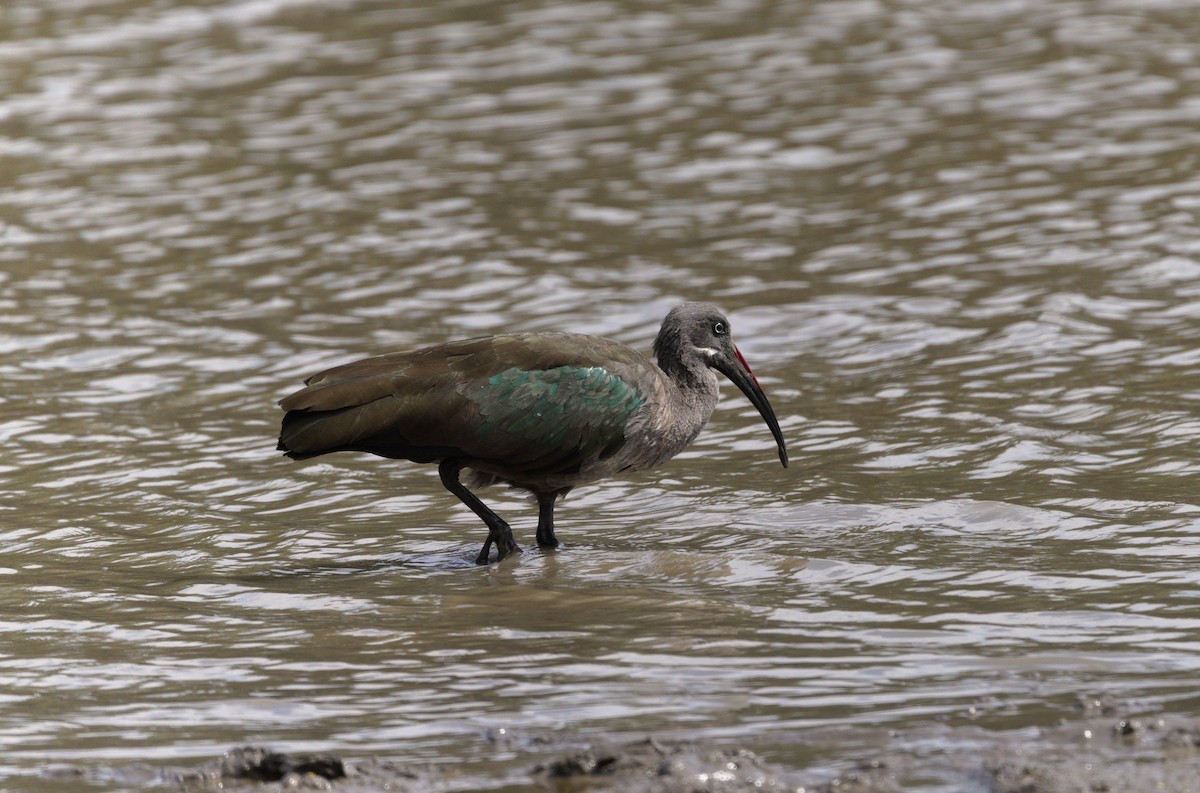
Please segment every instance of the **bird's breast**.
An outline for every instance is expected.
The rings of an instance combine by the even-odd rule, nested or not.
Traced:
[[[655,384],[652,395],[630,420],[627,432],[628,440],[620,455],[623,468],[627,470],[646,470],[660,466],[687,448],[704,427],[716,404],[717,388],[715,376],[710,384],[704,384],[699,388],[683,389],[663,376]]]

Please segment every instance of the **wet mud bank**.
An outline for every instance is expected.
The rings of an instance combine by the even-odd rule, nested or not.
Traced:
[[[896,793],[900,791],[956,791],[986,793],[1200,793],[1200,718],[1162,712],[1126,713],[1105,700],[1084,699],[1077,715],[1044,727],[999,732],[971,726],[922,728],[903,732],[886,731],[884,741],[864,730],[838,731],[811,739],[825,748],[874,743],[857,758],[806,768],[789,768],[766,761],[748,747],[653,739],[589,743],[553,748],[544,741],[533,741],[526,755],[511,763],[481,768],[478,764],[411,764],[392,759],[284,752],[256,746],[236,747],[207,762],[186,769],[138,765],[103,767],[55,766],[44,770],[47,779],[81,782],[80,789],[108,788],[193,791],[226,790],[269,791],[293,790],[376,791],[544,790],[559,793],[583,791],[628,791],[632,793],[739,793],[743,791],[793,791],[807,793]]]

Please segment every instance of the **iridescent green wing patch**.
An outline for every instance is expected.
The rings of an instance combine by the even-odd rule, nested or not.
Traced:
[[[495,457],[508,465],[528,467],[532,470],[567,470],[589,459],[604,459],[623,447],[627,423],[646,400],[635,388],[603,367],[560,366],[544,370],[507,369],[466,390],[464,395],[479,408],[478,439]]]

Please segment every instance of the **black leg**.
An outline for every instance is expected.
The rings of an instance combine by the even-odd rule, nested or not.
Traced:
[[[515,542],[510,527],[462,484],[459,479],[462,464],[456,459],[449,458],[442,461],[439,466],[439,472],[443,485],[488,525],[489,534],[476,561],[479,565],[488,564],[490,548],[494,541],[498,552],[497,562],[514,553],[520,553],[520,549]]]
[[[538,492],[537,497],[539,508],[539,520],[536,538],[539,546],[545,548],[556,548],[560,544],[555,535],[553,524],[553,512],[557,494],[553,492],[546,493]]]

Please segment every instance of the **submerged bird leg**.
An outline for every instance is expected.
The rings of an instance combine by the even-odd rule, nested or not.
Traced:
[[[539,520],[536,538],[539,546],[545,548],[556,548],[560,544],[555,535],[553,524],[553,513],[557,492],[540,492],[536,493],[539,509]]]
[[[475,563],[481,565],[488,564],[490,548],[494,541],[498,552],[497,562],[514,553],[520,553],[520,549],[516,544],[509,526],[461,483],[459,474],[463,466],[459,460],[452,458],[446,458],[439,464],[439,475],[444,486],[474,512],[488,526],[489,534]]]

